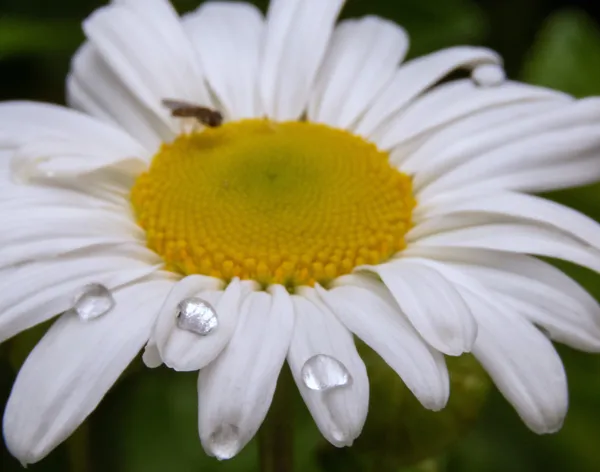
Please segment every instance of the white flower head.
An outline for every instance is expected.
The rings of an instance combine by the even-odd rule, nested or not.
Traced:
[[[208,3],[180,19],[166,0],[116,0],[84,21],[87,41],[75,55],[68,81],[69,103],[81,112],[46,104],[17,102],[0,104],[0,295],[0,341],[62,313],[29,356],[17,378],[4,415],[4,436],[10,451],[24,463],[37,462],[76,429],[143,347],[145,364],[199,372],[199,433],[206,452],[221,459],[232,457],[254,436],[268,411],[282,366],[287,359],[299,390],[323,435],[335,446],[350,445],[360,433],[368,408],[369,386],[365,366],[355,348],[354,334],[380,354],[427,409],[442,410],[449,397],[449,379],[444,358],[472,351],[531,430],[544,434],[560,428],[568,406],[564,369],[550,338],[587,351],[600,350],[600,308],[594,299],[560,271],[531,255],[561,258],[600,272],[600,226],[586,216],[528,193],[590,183],[600,178],[600,99],[575,100],[563,93],[505,80],[498,54],[479,47],[456,47],[404,62],[409,40],[403,28],[375,16],[335,23],[344,0],[272,0],[266,17],[247,3]],[[471,77],[441,82],[456,69],[470,71]]]

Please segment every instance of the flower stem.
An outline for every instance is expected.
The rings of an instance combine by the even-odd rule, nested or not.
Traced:
[[[270,410],[261,428],[258,436],[259,444],[260,466],[261,472],[293,472],[293,403],[290,399],[294,392],[294,381],[286,365],[282,370]]]
[[[66,444],[69,467],[69,472],[91,472],[90,443],[90,431],[88,422],[85,420],[67,441]]]

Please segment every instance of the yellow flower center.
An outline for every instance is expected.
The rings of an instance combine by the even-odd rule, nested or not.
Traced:
[[[139,224],[146,230],[148,247],[163,257],[168,269],[185,275],[204,274],[227,280],[236,277],[255,280],[264,285],[282,284],[290,288],[303,285],[326,284],[337,276],[349,273],[356,265],[381,263],[405,247],[404,236],[409,228],[414,201],[410,178],[389,165],[388,154],[378,150],[375,145],[345,131],[309,122],[274,122],[256,119],[229,123],[197,133],[179,136],[173,143],[163,145],[152,161],[149,171],[139,176],[132,190],[131,199]]]

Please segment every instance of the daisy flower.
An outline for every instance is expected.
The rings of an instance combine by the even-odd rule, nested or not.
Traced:
[[[324,437],[336,446],[350,445],[360,432],[368,410],[369,386],[365,365],[356,350],[354,335],[377,351],[426,409],[440,410],[449,398],[449,380],[444,357],[472,352],[527,425],[538,434],[556,431],[563,422],[568,403],[565,373],[551,339],[588,351],[600,350],[600,310],[597,302],[565,274],[535,256],[557,257],[600,272],[600,225],[576,211],[528,193],[585,184],[600,179],[600,100],[575,100],[564,93],[505,80],[499,55],[482,47],[455,47],[404,62],[410,40],[403,28],[375,16],[336,22],[344,0],[272,0],[266,16],[247,3],[208,3],[180,19],[166,0],[115,0],[83,22],[87,41],[74,57],[66,89],[71,109],[42,103],[11,102],[0,105],[0,213],[4,225],[0,238],[0,341],[61,314],[21,367],[6,408],[3,427],[7,447],[24,463],[36,462],[77,429],[140,351],[148,367],[162,364],[179,371],[198,371],[199,436],[207,453],[221,459],[233,457],[255,435],[269,408],[283,364],[287,361],[302,397]],[[455,70],[467,71],[466,78],[443,80]]]

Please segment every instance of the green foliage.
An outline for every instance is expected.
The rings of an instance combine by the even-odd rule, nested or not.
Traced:
[[[600,30],[597,25],[585,12],[577,10],[561,10],[550,16],[542,27],[523,70],[523,79],[529,82],[565,91],[578,97],[600,94]]]
[[[45,54],[69,53],[81,42],[82,36],[79,23],[75,21],[56,20],[52,21],[4,16],[0,16],[0,60],[9,56],[32,54],[40,55]]]
[[[414,57],[446,47],[459,44],[476,44],[483,40],[488,26],[486,17],[476,3],[468,0],[447,0],[443,1],[433,0],[405,0],[396,2],[384,0],[349,0],[343,12],[343,17],[357,17],[371,14],[375,14],[394,21],[403,26],[410,35],[411,45],[409,56]]]
[[[400,2],[390,2],[386,0],[348,0],[343,17],[353,17],[371,14],[377,14],[402,24],[411,35],[411,56],[418,55],[451,45],[461,43],[474,43],[482,40],[486,29],[485,17],[477,6],[469,0],[450,0],[442,2],[435,0],[424,1],[416,0],[407,0]],[[83,39],[79,22],[74,20],[54,20],[5,15],[0,17],[0,58],[20,54],[35,54],[66,53],[73,50]],[[199,0],[174,0],[173,4],[182,12],[190,11],[198,6]],[[90,10],[104,3],[96,0],[85,0]],[[264,11],[269,3],[265,0],[251,1]],[[23,10],[16,3],[13,8],[19,13]],[[69,0],[62,0],[61,4],[69,5]]]

